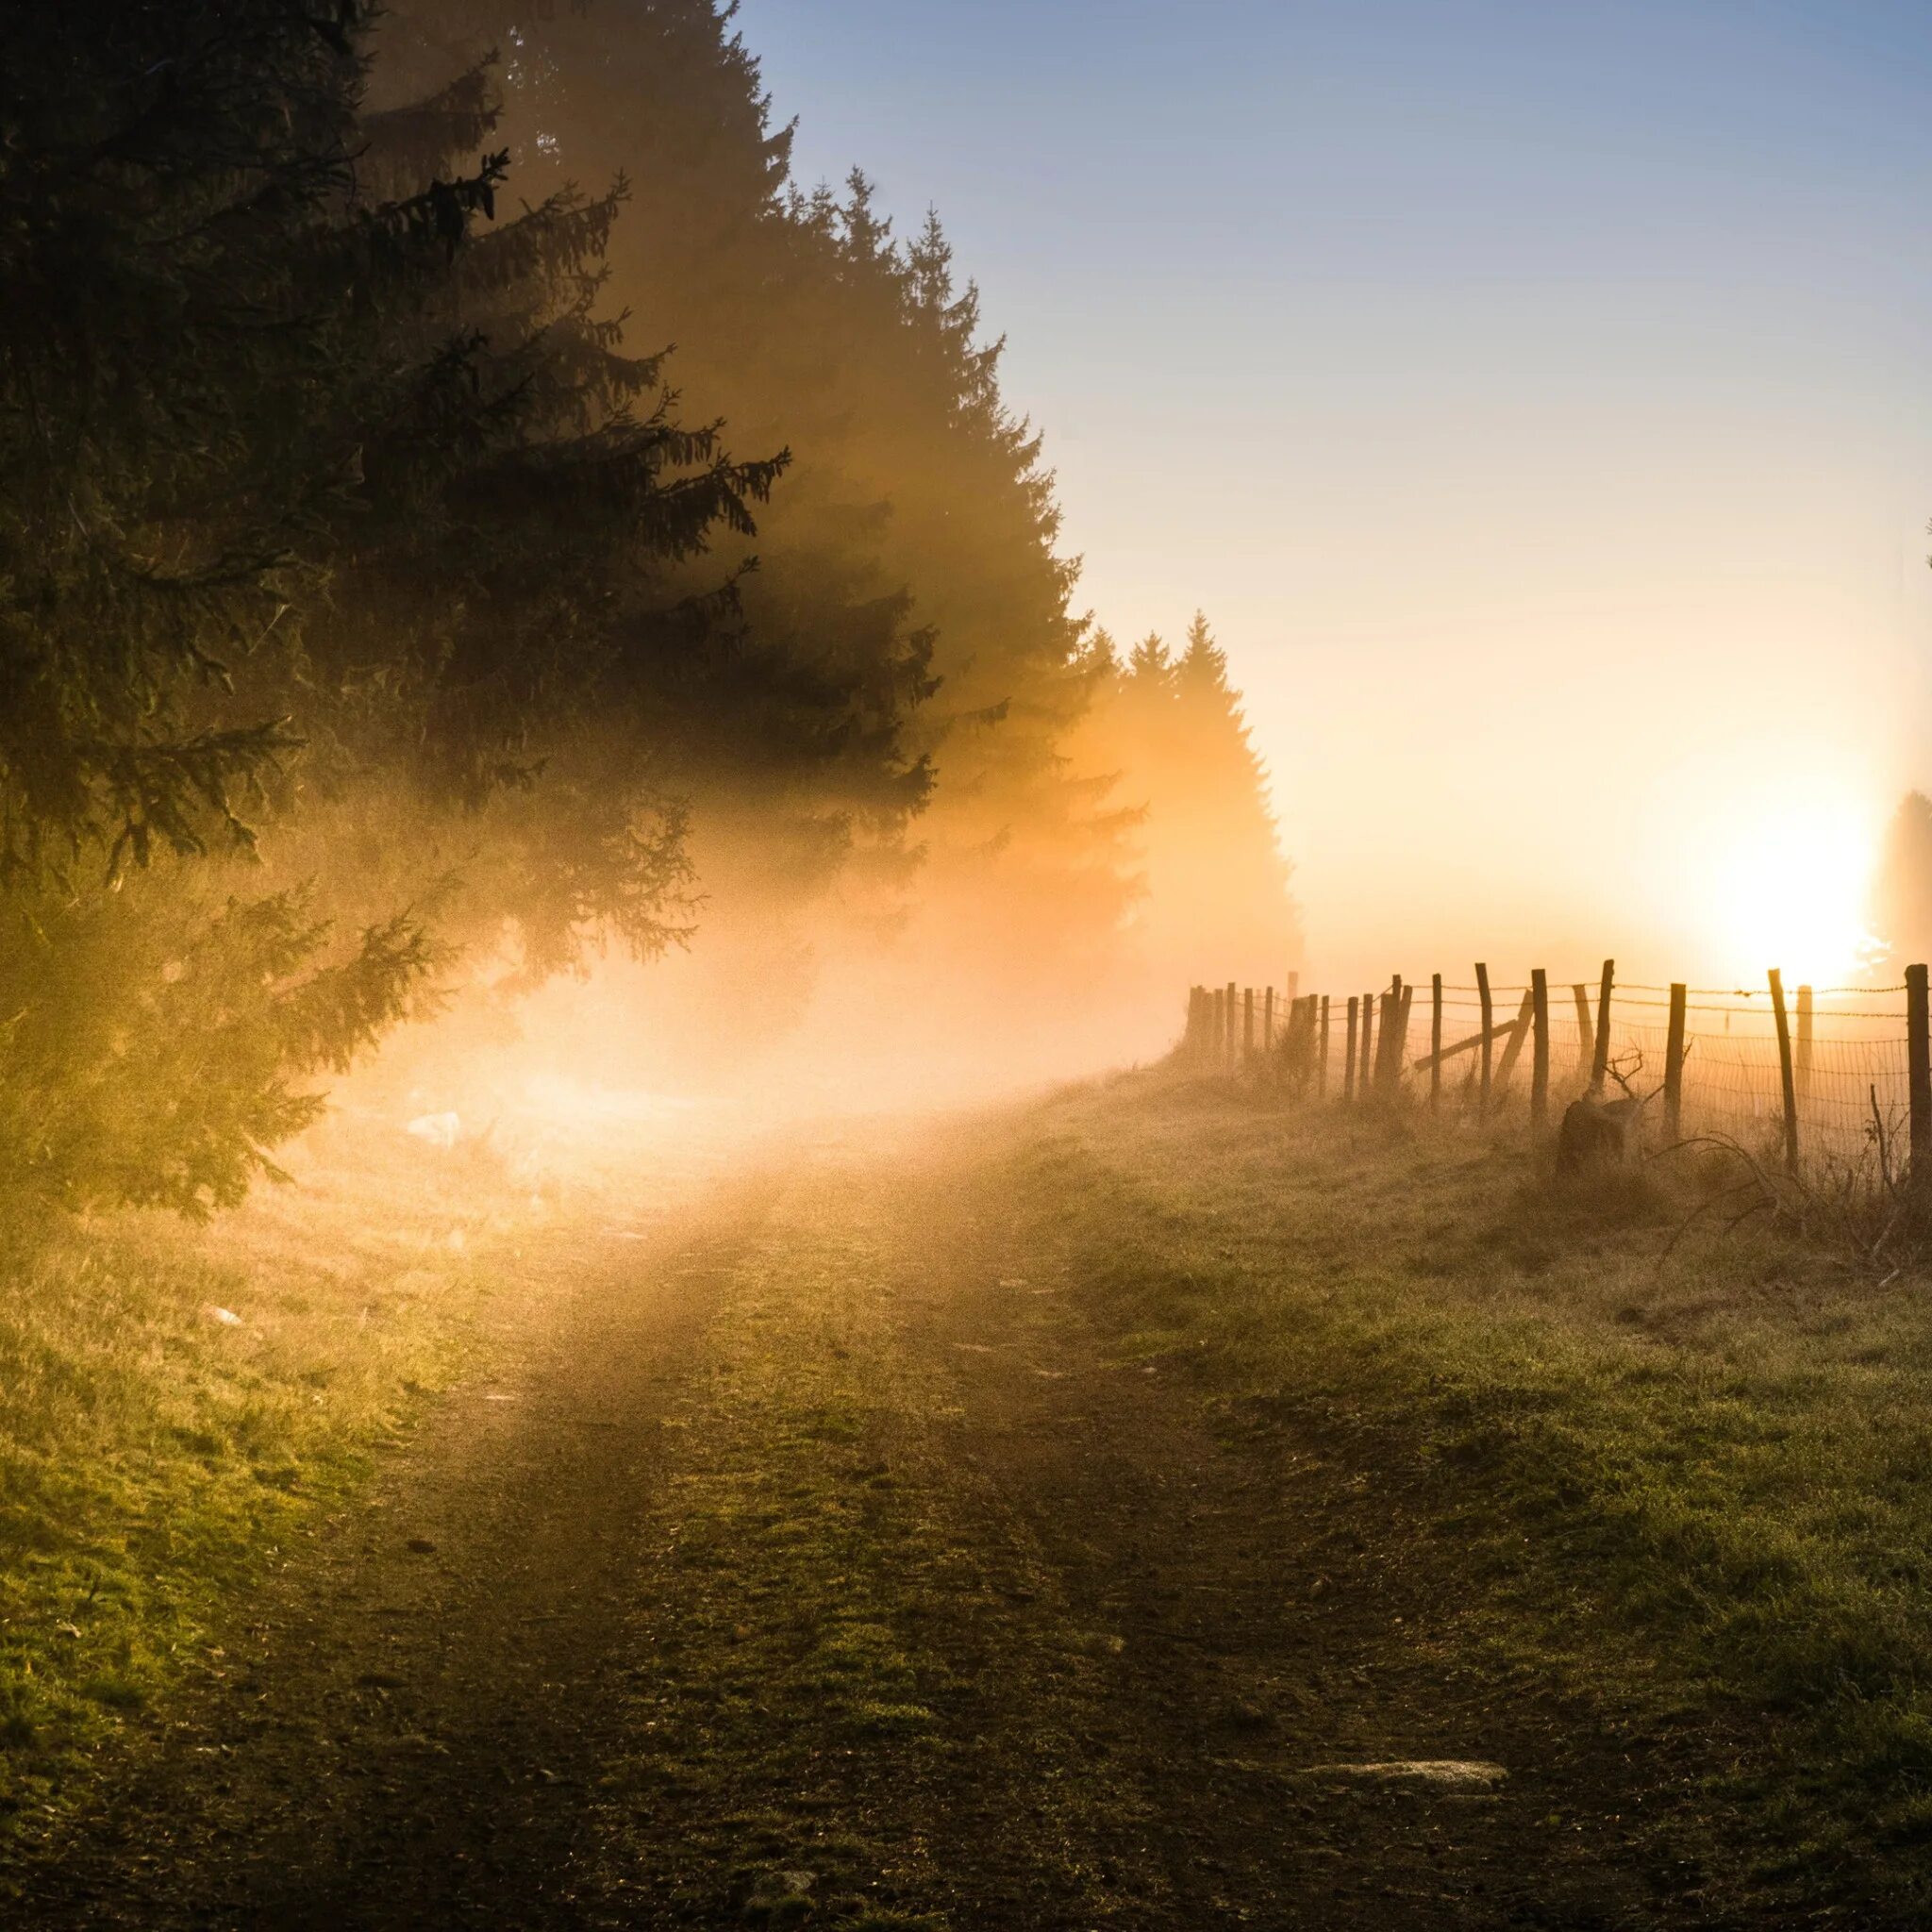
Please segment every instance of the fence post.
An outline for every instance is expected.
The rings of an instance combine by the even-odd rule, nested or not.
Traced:
[[[1477,961],[1475,971],[1479,996],[1481,1039],[1480,1042],[1479,1117],[1487,1119],[1490,1108],[1492,1064],[1492,1041],[1491,1035],[1493,1014],[1492,1000],[1487,965]]]
[[[1579,1032],[1579,1054],[1576,1072],[1580,1080],[1586,1085],[1594,1060],[1594,1029],[1586,985],[1575,983],[1572,988],[1575,1008]]]
[[[1768,975],[1779,1056],[1784,1115],[1784,1154],[1787,1172],[1795,1175],[1798,1167],[1799,1154],[1797,1108],[1791,1038],[1780,969],[1771,969]]]
[[[1401,1046],[1400,1019],[1403,1008],[1404,986],[1400,974],[1391,975],[1390,990],[1383,997],[1381,1041],[1375,1066],[1375,1086],[1378,1092],[1386,1093],[1392,1091],[1398,1076]]]
[[[1391,1091],[1400,1092],[1407,1051],[1411,1008],[1415,990],[1413,984],[1404,984],[1396,1024],[1397,1043],[1391,1061]]]
[[[1534,989],[1524,991],[1511,1036],[1495,1073],[1492,1098],[1499,1103],[1506,1094],[1516,1064],[1528,1039],[1532,1025],[1534,1010]]]
[[[1666,1133],[1670,1143],[1674,1144],[1681,1140],[1682,1090],[1686,1047],[1688,988],[1686,983],[1672,983],[1670,990],[1670,1006],[1667,1039],[1664,1092]]]
[[[1237,1032],[1239,1007],[1237,982],[1227,982],[1224,1006],[1225,1030],[1223,1043],[1224,1064],[1226,1069],[1232,1070],[1237,1062]]]
[[[1287,975],[1286,996],[1289,1004],[1293,1005],[1299,997],[1299,973],[1291,970]]]
[[[1271,984],[1265,991],[1261,1042],[1264,1056],[1272,1053],[1274,1041],[1274,1026],[1275,994],[1274,990]]]
[[[1800,985],[1797,993],[1797,1023],[1795,1066],[1797,1100],[1801,1115],[1808,1105],[1812,1083],[1814,1013],[1814,991],[1810,984]]]
[[[1256,1049],[1256,1005],[1254,989],[1250,987],[1243,991],[1242,1039],[1242,1062],[1243,1068],[1254,1059]]]
[[[1531,1109],[1532,1126],[1540,1130],[1546,1125],[1548,1104],[1549,1060],[1549,1023],[1547,976],[1545,969],[1533,969],[1531,987],[1533,1039]]]
[[[1376,996],[1370,992],[1361,996],[1361,1029],[1357,1079],[1357,1102],[1367,1102],[1373,1091],[1372,1074],[1376,1014]]]
[[[1344,1103],[1354,1099],[1357,1043],[1358,1013],[1359,1001],[1357,996],[1350,996],[1348,1002],[1343,1091]]]
[[[1320,999],[1319,1044],[1317,1059],[1317,1098],[1325,1098],[1330,1047],[1330,1008],[1329,996],[1322,995]]]
[[[1610,1038],[1610,1020],[1614,975],[1614,960],[1606,958],[1603,967],[1596,1019],[1596,1032],[1591,1083],[1592,1090],[1601,1090],[1607,1076]]]
[[[1438,972],[1432,974],[1432,1006],[1431,1027],[1430,1108],[1433,1112],[1441,1109],[1442,1022],[1443,1016],[1442,975]]]
[[[1907,967],[1910,1173],[1915,1185],[1932,1184],[1932,1045],[1927,1045],[1932,1029],[1928,1022],[1928,968],[1924,963]]]

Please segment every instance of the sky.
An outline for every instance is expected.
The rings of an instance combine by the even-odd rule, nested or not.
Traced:
[[[1932,785],[1932,8],[1872,0],[1624,0],[1602,6],[1428,1],[745,0],[740,16],[808,182],[863,165],[904,228],[936,205],[1008,350],[1007,396],[1043,428],[1087,606],[1124,641],[1208,611],[1242,689],[1296,874],[1314,979],[1340,985],[1486,961],[1576,977],[1609,952],[1634,978],[1846,975],[1866,940],[1864,877],[1882,823],[1907,784]]]

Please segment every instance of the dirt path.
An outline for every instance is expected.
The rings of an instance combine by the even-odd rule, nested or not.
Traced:
[[[1457,1557],[1413,1517],[1399,1486],[1290,1416],[1249,1414],[1220,1424],[1183,1371],[1124,1355],[1042,1257],[1015,1247],[1001,1196],[997,1134],[924,1157],[826,1153],[634,1244],[584,1240],[576,1307],[514,1385],[468,1391],[386,1475],[372,1501],[295,1555],[189,1710],[31,1886],[22,1923],[53,1927],[798,1924],[955,1927],[1634,1927],[1698,1921],[1663,1906],[1636,1826],[1677,1772],[1522,1684],[1491,1682],[1457,1635]],[[1495,1789],[1389,1785],[1319,1767],[1407,1758],[1496,1760],[1508,1774]]]
[[[921,1245],[943,1262],[907,1338],[913,1347],[951,1350],[962,1398],[944,1432],[944,1457],[973,1472],[1043,1553],[1072,1620],[1119,1644],[1090,1746],[1114,1781],[1135,1792],[1147,1912],[1122,1915],[1136,1924],[1605,1928],[1693,1922],[1684,1901],[1664,1916],[1637,1827],[1679,1773],[1606,1729],[1603,1715],[1492,1677],[1455,1627],[1470,1580],[1402,1491],[1400,1474],[1358,1466],[1308,1418],[1208,1405],[1183,1359],[1138,1360],[1079,1308],[1069,1286],[1010,1241],[997,1162],[965,1189],[950,1173],[927,1176]],[[1499,1765],[1507,1775],[1492,1787],[1357,1776],[1338,1767],[1472,1760]]]
[[[760,1218],[765,1194],[752,1187],[696,1216],[677,1217],[646,1242],[580,1233],[558,1262],[580,1275],[566,1315],[512,1380],[460,1391],[354,1513],[323,1524],[229,1638],[181,1723],[158,1740],[60,1857],[35,1876],[20,1923],[52,1927],[578,1925],[585,1791],[612,1750],[625,1588],[636,1568],[637,1497],[655,1480],[667,1392],[686,1376],[720,1283]]]

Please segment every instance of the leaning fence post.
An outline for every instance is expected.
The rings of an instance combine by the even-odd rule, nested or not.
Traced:
[[[1591,1089],[1602,1089],[1607,1075],[1610,1042],[1610,1020],[1614,975],[1614,960],[1606,958],[1603,967],[1596,1018],[1596,1034],[1591,1074]]]
[[[1367,1102],[1373,1091],[1372,1074],[1376,1010],[1376,997],[1372,993],[1361,995],[1361,1030],[1357,1080],[1357,1098],[1358,1102]]]
[[[1796,1174],[1799,1156],[1797,1108],[1790,1032],[1780,969],[1771,969],[1768,975],[1779,1056],[1784,1118],[1784,1156],[1787,1172]]]
[[[1343,1100],[1348,1103],[1354,1099],[1357,1048],[1358,1013],[1359,996],[1350,996],[1348,1001],[1343,1091]]]
[[[1477,962],[1475,968],[1480,1008],[1481,1041],[1480,1045],[1479,1116],[1487,1119],[1490,1107],[1492,1065],[1492,1047],[1491,1031],[1493,1012],[1491,992],[1486,962]]]
[[[1320,998],[1319,1044],[1317,1062],[1317,1098],[1324,1098],[1327,1085],[1330,1046],[1330,997],[1323,994]]]
[[[1516,1020],[1509,1028],[1509,1038],[1494,1074],[1491,1100],[1499,1105],[1506,1097],[1514,1068],[1532,1031],[1534,990],[1525,989],[1520,1003]]]
[[[1594,1060],[1594,1027],[1586,986],[1576,982],[1572,989],[1575,1007],[1579,1035],[1579,1052],[1576,1074],[1586,1084]]]
[[[1681,1140],[1682,1091],[1687,1033],[1688,988],[1686,983],[1672,983],[1670,990],[1670,1006],[1667,1038],[1664,1091],[1666,1133],[1670,1143],[1674,1144]]]
[[[1432,976],[1430,1108],[1433,1112],[1441,1109],[1442,1023],[1443,1018],[1442,975],[1438,971]]]
[[[1915,1184],[1932,1184],[1932,1024],[1928,1024],[1928,969],[1924,963],[1907,967],[1910,1174]]]
[[[1539,968],[1532,971],[1531,988],[1533,1040],[1531,1118],[1533,1126],[1539,1130],[1546,1124],[1549,1074],[1549,1025],[1547,970]]]

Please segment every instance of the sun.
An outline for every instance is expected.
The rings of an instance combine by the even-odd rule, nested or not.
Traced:
[[[1770,967],[1780,968],[1788,984],[1838,985],[1854,977],[1876,950],[1866,919],[1871,881],[1879,832],[1867,810],[1851,799],[1814,796],[1783,802],[1739,824],[1718,841],[1708,873],[1707,920],[1713,960],[1740,984],[1756,984]]]

